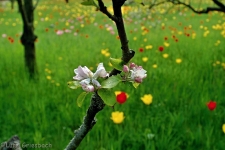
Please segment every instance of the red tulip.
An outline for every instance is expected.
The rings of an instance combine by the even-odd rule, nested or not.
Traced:
[[[158,50],[162,52],[164,49],[163,45],[162,47],[161,45],[158,49],[160,49]]]
[[[139,52],[143,52],[145,50],[143,48],[139,48]]]
[[[216,102],[212,101],[208,102],[207,105],[208,109],[212,111],[213,110],[216,108]]]
[[[127,96],[125,92],[122,92],[116,96],[116,99],[118,103],[123,104],[125,101],[126,103],[127,97]]]

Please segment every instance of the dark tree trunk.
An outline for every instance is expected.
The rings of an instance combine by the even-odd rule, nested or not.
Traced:
[[[31,78],[34,78],[37,74],[37,65],[36,60],[35,45],[35,41],[37,38],[37,37],[34,33],[34,27],[33,23],[34,19],[34,9],[32,0],[24,0],[24,4],[23,5],[22,0],[17,0],[19,6],[23,21],[23,33],[21,37],[21,41],[24,47],[25,52],[24,54],[25,60],[25,64]]]
[[[14,4],[15,0],[10,0],[11,4],[11,10],[15,9],[14,8]]]

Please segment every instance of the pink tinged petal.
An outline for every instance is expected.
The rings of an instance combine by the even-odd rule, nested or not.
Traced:
[[[126,73],[130,72],[129,71],[129,67],[126,65],[123,66],[123,71]]]
[[[93,79],[92,79],[92,83],[98,87],[98,88],[102,86],[100,84],[97,80]]]
[[[94,92],[94,86],[92,85],[85,85],[81,87],[83,88],[82,89],[88,92]]]
[[[143,81],[141,77],[136,77],[134,81],[138,83],[142,83],[142,81]]]
[[[136,64],[134,63],[130,63],[130,68],[135,68],[136,66]]]
[[[89,77],[89,72],[88,71],[92,72],[86,67],[86,66],[82,68],[80,65],[78,68],[74,70],[74,71],[76,75],[74,78],[76,80],[81,80]]]

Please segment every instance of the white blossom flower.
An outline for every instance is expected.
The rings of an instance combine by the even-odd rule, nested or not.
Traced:
[[[127,79],[138,83],[142,83],[143,79],[147,77],[147,76],[146,72],[148,72],[141,67],[143,66],[139,66],[134,63],[130,63],[129,66],[129,67],[126,65],[123,66],[123,71],[125,74],[125,79]]]
[[[89,70],[86,66],[82,67],[80,66],[76,69],[74,71],[76,75],[72,78],[78,81],[81,81],[79,82],[83,89],[84,90],[88,92],[92,92],[96,89],[94,88],[100,88],[101,86],[99,82],[97,80],[98,77],[102,77],[103,78],[108,76],[108,74],[105,69],[103,65],[103,63],[100,63],[97,68],[96,72],[94,73]]]
[[[147,76],[146,72],[148,72],[141,67],[143,66],[136,66],[135,68],[134,66],[132,70],[130,70],[131,74],[131,79],[138,83],[142,83],[143,79],[147,77]]]

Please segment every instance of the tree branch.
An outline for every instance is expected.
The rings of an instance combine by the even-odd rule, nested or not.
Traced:
[[[201,14],[207,13],[211,11],[216,11],[225,12],[225,7],[222,3],[217,0],[213,0],[214,3],[218,6],[219,6],[219,8],[217,7],[207,7],[206,9],[202,10],[198,11],[200,10],[193,9],[195,8],[190,5],[180,1],[181,0],[167,0],[170,2],[176,5],[179,5],[180,4],[185,6],[192,10],[192,11],[196,13]]]
[[[208,12],[212,11],[216,11],[225,12],[225,5],[217,0],[211,0],[219,7],[207,7],[206,9],[202,10],[197,10],[190,4],[188,4],[179,0],[165,0],[167,1],[162,1],[158,3],[154,3],[157,1],[154,1],[149,7],[149,9],[151,9],[155,6],[157,6],[167,2],[170,2],[175,5],[182,5],[190,9],[194,12],[200,14],[208,13]]]
[[[75,150],[86,135],[92,128],[95,124],[96,123],[95,116],[97,113],[103,109],[105,105],[103,101],[96,91],[91,98],[91,103],[86,113],[86,115],[82,124],[79,128],[80,129],[75,130],[75,135],[68,145],[67,146],[65,150]],[[114,16],[111,15],[107,10],[102,1],[103,0],[98,0],[99,5],[102,12],[105,14],[116,23],[118,33],[120,37],[122,53],[122,59],[124,63],[128,63],[135,53],[133,50],[129,50],[127,37],[123,21],[122,13],[121,8],[125,1],[126,0],[112,0],[113,4]],[[110,74],[110,76],[113,75],[117,75],[115,74],[120,73],[120,71],[113,69]]]
[[[214,3],[222,9],[223,9],[224,12],[225,10],[225,5],[217,0],[213,0]]]
[[[160,5],[167,2],[168,1],[162,1],[158,3],[155,3],[155,2],[150,5],[149,8],[150,9],[151,9],[156,6]]]
[[[112,0],[113,4],[114,16],[118,19],[116,20],[115,21],[116,25],[120,40],[121,44],[122,54],[122,60],[124,64],[127,64],[130,60],[135,55],[135,51],[129,49],[129,47],[126,33],[124,25],[122,13],[121,8],[124,3],[127,0]],[[121,72],[121,71],[114,69],[110,72],[110,76],[113,75],[115,75]]]
[[[8,141],[1,143],[0,150],[22,150],[20,146],[20,141],[18,136],[16,135],[15,135],[11,137]]]
[[[102,0],[98,0],[98,4],[101,12],[108,16],[111,20],[116,21],[116,17],[111,14],[112,13],[108,12],[107,8],[104,4]]]
[[[104,108],[105,105],[100,96],[96,93],[92,94],[91,103],[86,113],[86,115],[82,124],[79,128],[80,129],[75,130],[75,135],[68,145],[65,150],[75,150],[79,145],[88,132],[90,131],[95,124],[96,122],[95,115]]]

